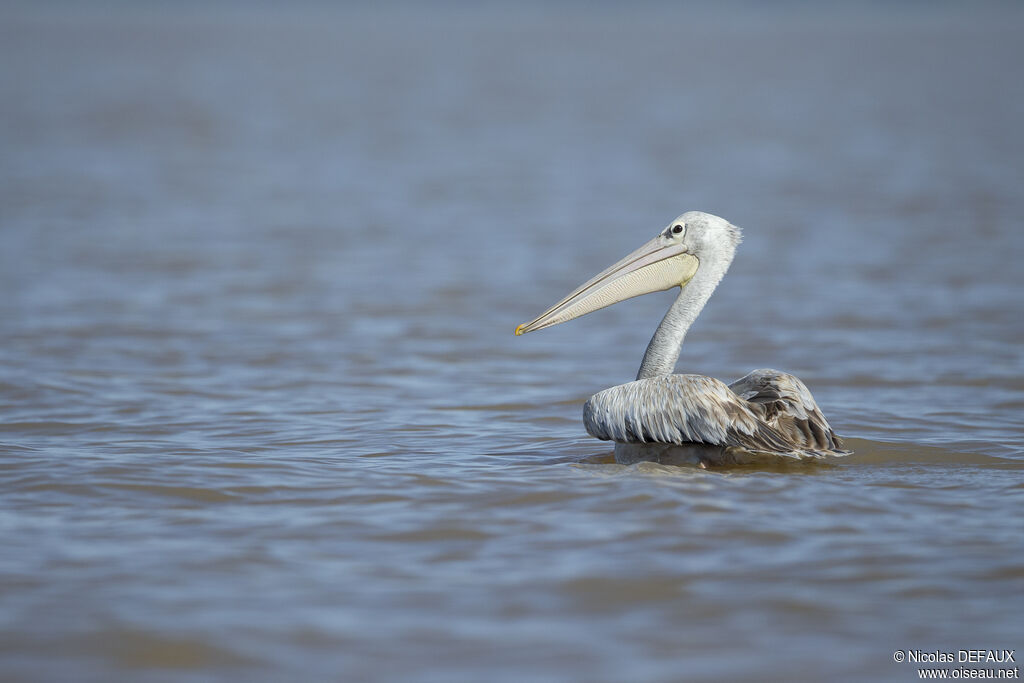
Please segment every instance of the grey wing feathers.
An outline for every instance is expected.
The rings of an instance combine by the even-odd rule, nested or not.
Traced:
[[[750,406],[763,420],[783,434],[787,440],[805,449],[835,451],[844,448],[841,439],[836,435],[819,409],[810,392],[800,379],[790,374],[768,369],[761,369],[752,372],[728,386],[735,394],[749,402]]]
[[[643,379],[607,389],[593,396],[584,406],[584,422],[587,432],[596,438],[624,443],[697,443],[779,453],[806,450],[833,449],[838,442],[804,385],[794,377],[773,371],[754,371],[730,387],[713,378],[697,375],[667,375]],[[750,397],[738,395],[737,387]]]
[[[597,438],[622,443],[698,443],[723,446],[732,446],[757,451],[786,452],[792,449],[779,432],[768,425],[723,383],[712,378],[696,375],[666,375],[639,380],[607,389],[593,396],[584,406],[584,423],[588,433]]]

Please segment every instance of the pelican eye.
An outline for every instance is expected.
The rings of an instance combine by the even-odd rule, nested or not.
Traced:
[[[683,227],[680,225],[675,225],[672,229],[672,233],[676,234],[680,234],[683,230]]]

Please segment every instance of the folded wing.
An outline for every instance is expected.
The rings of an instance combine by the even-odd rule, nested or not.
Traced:
[[[798,444],[800,448],[827,451],[843,451],[842,440],[835,434],[804,383],[793,375],[769,369],[760,369],[752,372],[728,386],[739,397],[747,401],[748,406],[760,416],[765,422],[781,432],[790,443]]]
[[[730,385],[709,377],[697,375],[666,375],[648,378],[613,387],[594,395],[584,406],[584,421],[587,432],[596,438],[623,443],[695,443],[740,448],[751,451],[786,453],[797,451],[837,451],[842,445],[822,415],[806,387],[794,376],[772,370],[757,370]]]

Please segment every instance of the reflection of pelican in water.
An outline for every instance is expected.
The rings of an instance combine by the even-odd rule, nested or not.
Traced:
[[[532,321],[516,328],[516,335],[552,326],[635,296],[680,286],[680,293],[658,327],[647,348],[636,381],[610,388],[591,397],[583,407],[586,432],[599,439],[616,441],[616,460],[628,462],[639,460],[680,461],[716,464],[744,461],[757,454],[811,456],[844,453],[840,439],[833,432],[805,385],[797,377],[773,370],[757,370],[729,385],[706,376],[672,374],[686,333],[730,265],[741,238],[740,230],[721,218],[701,212],[689,212],[680,216],[655,238],[587,282]]]

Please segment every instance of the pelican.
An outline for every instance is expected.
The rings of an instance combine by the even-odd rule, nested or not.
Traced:
[[[805,385],[796,376],[770,369],[756,370],[728,385],[717,379],[693,374],[672,374],[688,331],[728,269],[741,238],[741,230],[720,217],[692,210],[679,216],[650,241],[577,288],[533,320],[516,328],[515,336],[543,329],[640,295],[680,287],[680,291],[649,342],[635,380],[594,394],[584,405],[583,418],[587,433],[601,440],[614,441],[616,461],[626,463],[648,460],[674,464],[689,463],[701,466],[739,463],[766,457],[820,457],[847,454]]]

